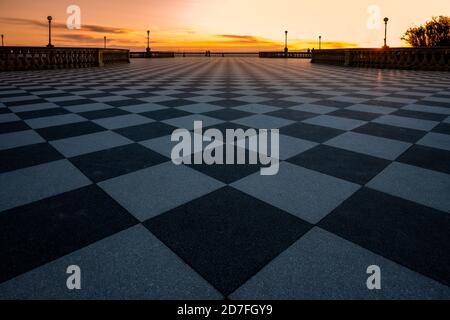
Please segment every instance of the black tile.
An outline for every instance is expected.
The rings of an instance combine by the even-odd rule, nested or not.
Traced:
[[[319,145],[296,156],[287,160],[291,163],[330,175],[356,183],[363,185],[368,182],[392,162],[390,161],[378,158],[325,145]]]
[[[436,90],[432,88],[421,87],[419,88],[414,88],[414,92],[419,93],[424,93],[423,96],[429,96],[429,94],[431,94],[435,95],[436,91]]]
[[[62,107],[78,105],[86,104],[97,103],[96,101],[88,99],[78,99],[80,100],[76,100],[64,101],[56,102],[54,103]]]
[[[32,99],[34,100],[16,101],[8,102],[4,102],[4,106],[5,105],[8,107],[18,106],[34,104],[43,103],[49,102],[47,100],[43,99]]]
[[[222,109],[213,111],[207,112],[202,114],[208,116],[227,121],[229,121],[254,115],[255,114],[251,113],[234,109]]]
[[[226,130],[229,129],[235,130],[239,129],[246,130],[250,128],[241,124],[237,124],[233,122],[222,122],[222,123],[214,125],[214,127],[212,128],[219,130],[225,138],[226,136]]]
[[[227,93],[215,94],[211,96],[225,99],[231,99],[239,97],[240,97],[244,96],[241,94],[237,94],[229,92],[225,92]]]
[[[194,104],[196,104],[196,102],[188,100],[182,99],[176,99],[174,100],[170,100],[166,101],[158,102],[158,104],[169,107],[177,107],[189,105]]]
[[[143,92],[144,93],[139,93],[129,94],[123,95],[126,97],[134,99],[146,98],[156,96],[155,94]]]
[[[439,149],[418,145],[414,145],[400,156],[396,161],[402,162],[416,166],[438,171],[444,172],[450,174],[450,151]]]
[[[248,104],[248,102],[241,101],[237,100],[229,99],[224,99],[226,100],[213,101],[209,103],[211,104],[218,105],[218,106],[231,108]]]
[[[104,180],[142,169],[168,161],[169,159],[153,151],[138,144],[131,144],[91,153],[71,158],[70,161],[88,177],[96,183]]]
[[[0,123],[0,134],[13,132],[27,130],[31,128],[24,122],[22,121],[14,121],[12,122]]]
[[[263,202],[230,187],[225,187],[144,222],[145,226],[195,270],[225,295],[230,294],[279,254],[309,230],[311,226],[307,223],[297,218]]]
[[[0,173],[40,164],[65,158],[48,143],[40,143],[31,145],[4,150],[0,151]]]
[[[145,124],[130,127],[122,128],[115,130],[114,131],[127,138],[136,142],[159,137],[172,134],[172,133],[176,128],[172,126],[163,123],[157,122]]]
[[[60,93],[44,94],[37,94],[37,96],[38,96],[45,99],[47,98],[51,98],[62,97],[73,96],[69,93],[66,93],[62,92]]]
[[[17,93],[1,94],[1,90],[0,92],[0,98],[1,98],[5,99],[3,98],[18,97],[23,97],[32,96],[29,93],[25,92]]]
[[[92,185],[87,187],[68,192],[23,206],[5,211],[0,215],[0,271],[0,282],[2,282],[97,241],[137,224],[137,220],[97,186]]]
[[[97,98],[101,98],[111,96],[111,94],[104,92],[99,93],[87,94],[81,95],[84,97],[90,99]]]
[[[78,113],[81,116],[87,119],[92,120],[103,118],[118,116],[123,115],[130,114],[130,113],[121,109],[115,108],[111,108],[109,109],[97,110]]]
[[[372,95],[367,95],[359,93],[355,93],[353,92],[351,93],[343,96],[348,97],[350,97],[364,99],[370,100],[374,98],[373,97]],[[364,89],[364,87],[361,87],[361,89]],[[367,88],[365,89],[369,89],[371,88]],[[359,84],[354,84],[357,85]]]
[[[15,114],[24,120],[28,119],[44,117],[58,115],[62,115],[70,113],[70,112],[63,108],[49,108],[51,109],[35,110],[33,111],[19,112]]]
[[[10,82],[8,86],[4,87],[0,87],[0,94],[5,91],[17,90],[21,90],[18,86],[14,86],[13,83],[14,82]],[[17,83],[16,84],[20,86],[22,84],[18,81],[13,81]],[[17,93],[17,95],[24,95],[21,93]],[[23,93],[26,94],[27,96],[27,93]]]
[[[280,94],[276,93],[272,93],[268,92],[270,93],[260,94],[257,96],[262,97],[270,99],[280,99],[282,98],[289,97],[289,95]],[[259,89],[258,90],[264,91],[262,92],[267,92],[267,90],[263,90]]]
[[[314,104],[331,107],[344,108],[353,105],[353,103],[338,101],[327,99],[323,100],[322,100],[314,102]]]
[[[359,245],[409,268],[450,286],[450,226],[450,215],[446,213],[367,188],[363,188],[348,199],[320,222],[319,226]]]
[[[450,103],[446,102],[430,101],[431,100],[422,101],[422,100],[417,103],[419,103],[430,106],[443,107],[450,108]],[[448,96],[444,97],[447,98],[448,98]]]
[[[191,94],[196,94],[195,92],[202,90],[202,89],[198,87],[202,86],[207,84],[196,83],[198,84],[186,84],[188,85],[181,87],[183,88],[178,88],[175,90],[180,91],[181,91],[185,93]],[[174,84],[172,83],[168,83],[164,85],[157,88],[155,91],[167,90],[168,89],[164,86],[169,86]],[[170,94],[171,97],[176,96],[176,94],[174,95]],[[201,94],[197,94],[198,97]]]
[[[395,94],[390,94],[389,97],[398,98],[403,98],[407,99],[418,100],[419,98],[419,96],[416,96],[412,94],[408,93],[393,93]],[[403,88],[409,89],[408,85]]]
[[[365,134],[391,139],[399,140],[412,143],[416,142],[424,136],[426,132],[419,130],[404,128],[382,124],[374,123],[368,123],[364,125],[352,130],[352,131]]]
[[[63,139],[71,137],[103,131],[105,131],[104,128],[92,122],[88,121],[74,123],[72,124],[62,125],[45,128],[35,130],[44,138],[49,141],[54,140]]]
[[[438,114],[434,113],[424,112],[408,110],[401,109],[396,111],[390,114],[393,115],[407,117],[426,120],[436,121],[440,121],[444,120],[447,116],[447,115]]]
[[[140,113],[140,115],[145,116],[151,119],[158,120],[160,121],[168,119],[181,117],[189,115],[191,115],[191,113],[182,110],[171,108],[166,108],[168,109],[163,109],[159,110]]]
[[[22,86],[22,89],[34,93],[32,94],[47,91],[52,91],[56,89],[50,86],[44,86],[46,87],[41,86],[38,88],[35,87],[35,85],[31,84],[28,86]]]
[[[444,94],[440,93],[432,92],[433,93],[433,97],[439,98],[443,98],[448,99],[449,97],[449,95]]]
[[[289,108],[290,107],[297,105],[298,103],[283,100],[279,100],[275,99],[274,100],[264,101],[263,104],[266,105],[277,107]]]
[[[450,135],[450,123],[441,123],[432,129],[432,133],[433,132],[444,134]]]
[[[180,99],[185,99],[195,97],[197,97],[201,95],[189,92],[184,92],[182,93],[175,94],[171,94],[168,96]],[[195,103],[194,101],[193,103]]]
[[[234,149],[234,160],[233,164],[226,164],[227,145],[223,145],[223,151],[222,164],[194,164],[194,155],[191,155],[191,164],[184,164],[207,175],[228,184],[241,179],[260,170],[262,166],[259,161],[256,157],[257,163],[251,165],[249,159],[250,159],[249,150],[245,149],[239,148],[239,152],[243,152],[245,156],[245,164],[238,164],[237,160],[238,150],[235,146]],[[213,152],[213,156],[215,155]]]
[[[281,109],[272,112],[266,113],[266,115],[271,116],[279,117],[282,118],[295,121],[300,121],[311,118],[317,116],[317,114],[306,112],[289,109]]]
[[[147,103],[147,102],[141,100],[135,99],[128,99],[124,100],[121,100],[105,102],[105,103],[114,107],[121,107],[126,106],[137,105]]]
[[[337,129],[320,126],[303,123],[296,123],[291,125],[280,128],[280,134],[283,134],[303,139],[321,143],[326,141],[339,135],[345,132],[345,131]]]
[[[250,164],[238,164],[228,165],[224,164],[218,165],[220,164],[207,165],[203,164],[201,165],[188,165],[191,167],[211,177],[221,181],[227,184],[234,182],[243,178],[260,170],[261,165],[257,164],[254,165]]]
[[[128,90],[127,89],[119,86],[112,86],[114,87],[110,87],[101,89],[103,91],[109,93],[109,96],[114,96],[114,94],[113,93],[124,90]],[[108,86],[110,85],[104,81],[98,81]]]
[[[357,111],[345,109],[341,109],[327,114],[331,116],[336,116],[348,118],[365,121],[370,121],[375,119],[379,117],[380,116],[379,114],[364,112]]]
[[[143,91],[147,93],[151,93],[154,96],[160,96],[160,94],[156,93],[152,93],[154,92],[158,92],[163,90],[167,90],[166,88],[159,85],[160,86],[148,87],[144,89],[139,89],[139,91]]]
[[[329,95],[326,95],[314,93],[311,92],[311,93],[301,95],[301,97],[304,97],[316,99],[321,99],[325,100],[325,99],[329,98]]]
[[[406,103],[402,103],[389,101],[381,100],[377,100],[373,99],[375,100],[370,100],[363,103],[369,105],[388,107],[395,108],[400,108],[406,105]]]

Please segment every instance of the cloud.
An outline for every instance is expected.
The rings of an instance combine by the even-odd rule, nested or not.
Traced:
[[[226,34],[222,34],[220,35],[216,35],[216,37],[224,38],[230,40],[234,42],[249,43],[260,43],[261,41],[261,40],[254,36],[246,35],[238,35]]]
[[[216,35],[216,36],[224,38],[237,39],[254,40],[256,40],[256,37],[248,35],[238,35],[226,34],[222,34],[220,35]]]
[[[129,29],[112,27],[96,25],[87,25],[81,24],[81,30],[86,31],[100,33],[121,34],[125,34],[133,32],[133,30]],[[48,21],[43,21],[30,19],[14,18],[4,17],[0,17],[0,21],[11,24],[24,25],[29,26],[48,27]],[[56,22],[52,22],[52,27],[56,29],[67,29],[66,23]]]
[[[220,35],[216,35],[216,37],[227,39],[225,42],[229,42],[235,44],[239,44],[258,45],[277,45],[277,43],[276,42],[257,37],[249,35],[244,35],[224,34],[218,34]]]
[[[94,25],[82,25],[82,29],[93,32],[106,33],[121,34],[125,34],[133,32],[134,31],[130,29],[118,28],[110,27]]]
[[[95,41],[104,40],[100,38],[82,34],[63,34],[58,36],[54,38],[59,39],[70,40],[79,41]]]
[[[334,49],[343,48],[353,48],[358,47],[358,45],[354,43],[340,42],[326,41],[322,41],[322,47],[323,49],[327,49],[336,48]],[[317,48],[318,46],[318,41],[316,40],[298,40],[296,41],[292,41],[290,42],[290,46],[297,48]]]

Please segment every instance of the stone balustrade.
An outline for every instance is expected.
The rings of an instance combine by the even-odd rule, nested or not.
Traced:
[[[311,62],[345,66],[358,67],[397,69],[427,70],[450,71],[450,47],[443,47],[441,48],[399,48],[377,49],[336,49],[318,50],[313,52]]]
[[[0,47],[0,71],[28,70],[47,69],[79,68],[86,67],[95,67],[118,62],[129,62],[129,50],[119,49],[78,48],[57,48],[35,47]]]
[[[149,52],[131,52],[130,54],[130,58],[171,58],[175,57],[175,53],[174,52],[164,51],[151,51]]]
[[[175,55],[179,57],[233,57],[257,57],[259,53],[257,52],[246,52],[234,51],[210,51],[207,55],[205,51],[190,51],[188,52],[176,52]]]
[[[291,52],[286,52],[288,53],[282,52],[259,52],[259,57],[262,58],[293,58],[310,59],[311,57],[311,53],[307,52],[297,52],[293,51]]]
[[[129,63],[130,61],[130,54],[129,50],[121,49],[98,49],[99,55],[99,65],[102,66],[106,64],[117,63],[125,62]]]
[[[258,56],[258,52],[225,52],[219,51],[213,52],[209,51],[207,55],[205,51],[200,51],[178,52],[154,51],[149,52],[151,53],[145,52],[130,52],[130,58],[157,58],[180,57],[237,57]]]

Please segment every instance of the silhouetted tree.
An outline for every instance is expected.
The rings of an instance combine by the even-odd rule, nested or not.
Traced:
[[[450,17],[446,16],[440,16],[438,17],[433,17],[432,20],[427,22],[423,25],[416,27],[412,27],[408,29],[401,39],[405,41],[409,44],[414,47],[431,47],[446,46],[450,46]]]

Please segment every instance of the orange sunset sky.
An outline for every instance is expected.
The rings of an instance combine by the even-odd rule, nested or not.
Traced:
[[[109,47],[129,48],[133,50],[143,50],[146,46],[146,30],[151,29],[151,46],[153,50],[172,50],[176,51],[211,50],[238,51],[281,50],[284,42],[284,30],[289,30],[289,46],[290,50],[318,47],[318,36],[322,35],[324,47],[379,47],[383,44],[384,26],[377,22],[386,16],[390,18],[388,29],[388,45],[393,46],[404,46],[400,38],[408,27],[422,23],[437,15],[450,15],[450,0],[444,0],[369,0],[224,0],[38,0],[0,0],[0,33],[5,35],[5,45],[32,45],[41,46],[47,44],[46,16],[51,14],[54,18],[53,43],[57,46],[103,46],[103,37],[107,35]],[[69,15],[66,11],[69,5],[78,5],[81,9],[81,30],[69,30],[66,26],[66,20]]]

